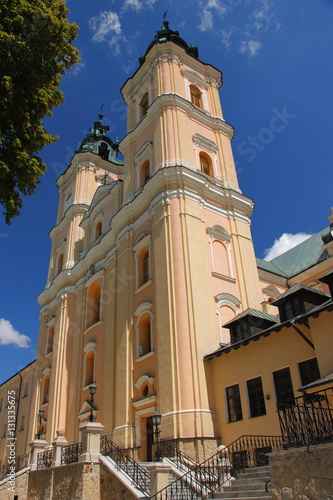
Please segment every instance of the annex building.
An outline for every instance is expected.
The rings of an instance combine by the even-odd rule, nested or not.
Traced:
[[[52,243],[47,284],[38,299],[41,307],[37,359],[0,386],[0,464],[5,478],[9,447],[7,391],[14,391],[16,410],[15,434],[17,458],[30,452],[30,443],[44,442],[40,450],[48,451],[59,436],[68,443],[82,443],[86,422],[101,424],[101,434],[137,462],[154,462],[156,442],[152,415],[161,414],[159,438],[199,463],[215,454],[220,445],[226,446],[245,435],[279,436],[295,445],[301,427],[306,436],[300,443],[307,446],[315,432],[300,418],[292,428],[290,408],[317,407],[325,403],[325,415],[329,415],[333,381],[333,301],[333,215],[329,215],[329,225],[303,243],[269,262],[256,258],[251,235],[252,199],[240,191],[231,146],[234,129],[224,118],[218,91],[222,84],[221,71],[199,59],[198,49],[186,43],[165,21],[142,57],[135,73],[124,83],[121,92],[127,107],[127,135],[119,142],[111,140],[101,114],[84,138],[65,172],[58,178],[59,202],[56,225],[49,231]],[[333,427],[331,416],[318,433],[330,441]],[[51,459],[42,468],[55,466]]]

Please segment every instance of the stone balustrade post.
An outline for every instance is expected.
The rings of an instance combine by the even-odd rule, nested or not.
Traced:
[[[53,446],[53,456],[52,467],[56,467],[61,466],[61,457],[62,447],[68,445],[68,441],[66,439],[64,435],[64,431],[65,432],[63,428],[58,428],[56,432],[57,432],[57,436],[53,442],[52,444]]]
[[[150,496],[154,495],[163,489],[168,486],[168,482],[169,472],[171,471],[171,467],[169,465],[162,462],[155,462],[146,466],[150,474]]]
[[[79,458],[79,462],[98,462],[101,455],[100,450],[100,439],[104,426],[98,422],[88,422],[88,421],[80,424],[79,428],[82,434],[82,452]]]
[[[29,443],[29,445],[31,448],[31,453],[30,462],[31,470],[36,470],[37,468],[38,458],[38,454],[44,451],[49,446],[46,440],[36,439]]]

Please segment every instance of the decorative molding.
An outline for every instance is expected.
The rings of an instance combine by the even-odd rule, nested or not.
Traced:
[[[218,150],[216,143],[205,137],[200,134],[197,133],[193,135],[192,139],[194,144],[204,149],[209,152],[214,153]]]
[[[153,385],[155,380],[155,378],[147,375],[143,375],[137,380],[138,381],[134,384],[137,389],[140,389],[143,384],[144,383],[146,382],[148,384]]]
[[[144,302],[137,307],[133,315],[139,319],[144,313],[148,313],[152,316],[151,310],[153,304],[150,302]]]

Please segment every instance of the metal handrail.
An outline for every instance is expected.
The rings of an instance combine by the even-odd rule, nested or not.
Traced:
[[[31,451],[29,451],[15,459],[15,472],[18,472],[23,469],[29,466],[30,462]],[[7,463],[0,466],[0,481],[2,480],[9,474],[11,465]]]
[[[79,456],[82,452],[82,442],[75,442],[77,443],[72,443],[62,447],[61,452],[61,465],[67,465],[73,463],[77,463],[79,460]]]
[[[178,445],[176,441],[161,440],[159,444],[162,457],[165,457],[171,459],[175,459],[177,464],[178,468],[187,473],[189,469],[193,469],[199,464],[197,462],[183,452],[179,450]]]
[[[283,448],[282,436],[256,436],[246,435],[241,437],[196,467],[185,474],[152,497],[151,500],[172,500],[176,499],[187,500],[198,498],[206,498],[219,489],[229,480],[234,472],[252,466],[262,466],[268,463],[267,453],[284,449]]]
[[[118,470],[121,470],[127,474],[130,478],[135,486],[148,496],[150,495],[150,475],[146,469],[141,466],[134,460],[123,452],[108,436],[105,435],[101,437],[101,451],[102,455],[110,457],[115,463]]]
[[[285,447],[296,447],[307,446],[329,442],[333,442],[333,411],[332,407],[333,399],[333,387],[312,393],[306,393],[302,396],[278,404],[278,411],[281,433],[284,441]]]

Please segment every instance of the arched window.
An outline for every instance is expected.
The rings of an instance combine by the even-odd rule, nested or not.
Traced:
[[[151,315],[147,312],[140,317],[138,321],[138,353],[137,357],[140,357],[151,352],[152,348]]]
[[[148,180],[150,176],[149,161],[146,161],[142,166],[140,172],[140,181],[142,187]]]
[[[202,94],[198,87],[197,87],[194,85],[190,85],[190,88],[191,102],[195,105],[201,108],[202,108]]]
[[[214,263],[213,261],[214,268],[214,272],[215,272],[223,276],[230,276],[229,261],[226,247],[225,247],[224,243],[218,240],[213,240],[212,245]]]
[[[99,221],[96,226],[95,231],[95,240],[96,240],[101,236],[102,232],[102,223],[103,222]]]
[[[199,154],[200,166],[201,170],[207,175],[213,176],[212,175],[212,171],[211,160],[208,156],[203,153],[201,153]]]
[[[54,328],[55,327],[51,326],[48,331],[47,342],[47,348],[46,352],[47,354],[51,352],[52,352],[53,348],[54,332]]]
[[[89,350],[86,355],[85,358],[85,376],[84,385],[86,386],[91,384],[95,382],[94,377],[95,379],[94,371],[95,373],[95,351],[93,350]]]
[[[109,150],[108,146],[105,142],[101,142],[100,146],[99,147],[99,156],[103,159],[108,160],[109,158]]]
[[[101,319],[101,292],[100,287],[97,283],[93,283],[89,289],[88,294],[87,322],[87,327],[88,327],[100,321]]]
[[[62,271],[63,267],[63,262],[64,258],[63,253],[61,253],[58,258],[57,267],[57,274],[58,274]]]
[[[138,262],[138,287],[140,287],[149,281],[150,277],[150,270],[149,253],[149,249],[147,248],[143,248],[139,255]]]
[[[44,404],[48,402],[49,400],[49,392],[50,378],[50,374],[46,374],[43,381],[42,401],[42,404]]]
[[[143,281],[143,283],[145,283],[149,281],[149,252],[150,251],[146,250],[143,257],[142,262]]]
[[[148,92],[147,92],[143,94],[143,95],[140,102],[140,118],[142,118],[147,112],[149,104]]]

